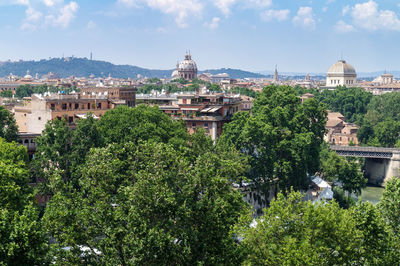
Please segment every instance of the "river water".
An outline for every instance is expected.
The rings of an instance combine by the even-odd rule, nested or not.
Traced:
[[[383,193],[384,188],[380,187],[371,186],[367,186],[366,188],[362,190],[361,197],[363,201],[367,201],[373,203],[373,204],[377,204],[379,202],[381,197]]]

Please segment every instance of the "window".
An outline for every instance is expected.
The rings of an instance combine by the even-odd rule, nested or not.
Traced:
[[[69,118],[68,116],[68,121],[70,124],[73,123],[73,118],[71,115]]]
[[[90,109],[90,103],[87,104],[87,109]]]
[[[26,138],[24,141],[25,144],[28,144],[29,142],[28,138],[27,140]]]
[[[183,99],[183,103],[186,104],[187,103],[187,99]]]
[[[55,104],[51,104],[51,110],[53,110],[54,112],[55,108]]]
[[[204,123],[204,127],[207,128],[208,128],[208,123]]]
[[[196,123],[192,123],[192,126],[193,128],[196,127]]]
[[[97,109],[101,109],[101,103],[97,103]]]
[[[75,109],[79,109],[79,104],[77,103],[75,103]]]
[[[72,103],[69,103],[69,109],[72,109]]]
[[[67,108],[67,104],[65,103],[63,104],[62,105],[62,110],[66,110]]]
[[[38,120],[41,120],[41,117],[38,117]]]

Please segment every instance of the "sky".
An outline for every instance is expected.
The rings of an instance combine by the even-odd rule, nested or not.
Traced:
[[[189,49],[200,70],[227,67],[255,71],[273,70],[276,64],[281,72],[324,73],[333,63],[342,58],[355,67],[358,72],[400,70],[399,50],[400,36],[400,0],[215,0],[14,0],[0,0],[0,61],[13,60],[35,60],[66,56],[89,57],[93,52],[93,59],[108,61],[117,64],[126,64],[155,69],[173,69],[178,60],[182,60],[185,54]]]

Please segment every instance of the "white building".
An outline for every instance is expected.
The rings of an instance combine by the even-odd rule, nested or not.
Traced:
[[[334,88],[338,86],[355,86],[357,83],[357,75],[355,70],[354,67],[349,64],[344,60],[339,60],[339,61],[330,67],[327,73],[326,86],[327,87],[329,87]]]

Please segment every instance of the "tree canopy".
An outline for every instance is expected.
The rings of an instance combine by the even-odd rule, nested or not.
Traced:
[[[18,127],[16,123],[15,119],[12,113],[3,106],[0,106],[0,137],[5,139],[7,141],[17,141],[18,139]]]
[[[249,156],[251,171],[249,177],[260,192],[266,193],[272,183],[276,183],[280,189],[284,190],[292,186],[297,189],[306,188],[308,185],[307,174],[313,174],[319,169],[319,161],[314,159],[319,157],[320,148],[325,130],[326,112],[325,107],[314,99],[309,99],[302,104],[300,98],[296,96],[293,88],[286,86],[268,86],[256,97],[252,111],[252,115],[240,112],[234,115],[232,122],[224,126],[224,131],[220,141],[229,143]]]

